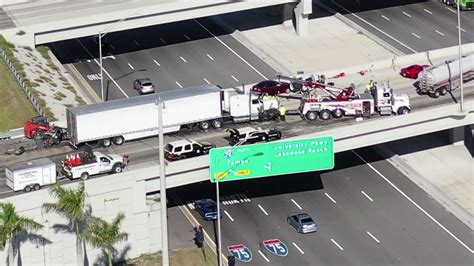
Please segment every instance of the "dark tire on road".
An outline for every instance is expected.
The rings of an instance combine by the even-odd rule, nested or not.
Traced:
[[[316,120],[318,115],[317,114],[317,113],[313,111],[310,111],[306,113],[306,118],[311,121]]]
[[[33,185],[33,190],[38,190],[42,187],[38,184],[34,184],[36,185]]]
[[[435,90],[435,92],[428,94],[431,96],[429,97],[435,98],[439,98],[440,96],[440,92],[437,88],[437,90]]]
[[[112,140],[113,143],[118,146],[123,144],[125,141],[123,137],[121,136],[116,136],[118,137],[114,137]]]
[[[331,112],[330,111],[325,109],[325,110],[320,111],[319,116],[322,120],[329,120],[331,116]]]
[[[199,128],[203,130],[208,130],[210,128],[210,124],[209,121],[203,121],[199,123]]]
[[[123,167],[121,163],[117,163],[113,166],[112,171],[114,173],[119,173],[123,171]]]
[[[22,190],[27,193],[31,191],[31,189],[32,191],[31,186],[27,186]]]
[[[332,114],[334,118],[340,118],[344,115],[344,111],[341,109],[337,109],[333,111]]]
[[[441,87],[443,88],[438,89],[441,96],[442,96],[446,95],[448,91],[446,87]]]
[[[401,107],[397,110],[397,114],[400,115],[404,115],[409,113],[410,111],[410,109],[406,107]]]
[[[109,139],[103,139],[99,141],[99,145],[106,148],[111,146],[112,145],[112,141]]]
[[[89,179],[89,174],[87,172],[83,172],[85,173],[82,173],[80,177],[82,180],[86,180]]]
[[[221,128],[223,125],[223,121],[220,119],[215,119],[214,121],[213,119],[211,123],[213,128],[216,129]]]

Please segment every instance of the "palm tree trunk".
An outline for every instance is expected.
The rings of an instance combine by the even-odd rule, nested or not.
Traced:
[[[13,266],[14,264],[14,246],[13,248],[14,241],[13,237],[11,237],[9,243],[8,252],[8,256],[9,266]]]
[[[75,224],[76,234],[76,253],[78,264],[78,266],[84,266],[84,259],[82,245],[82,239],[80,235],[79,227],[78,223]]]
[[[113,265],[112,262],[113,251],[109,248],[107,250],[108,262],[110,263],[107,265],[111,266]]]

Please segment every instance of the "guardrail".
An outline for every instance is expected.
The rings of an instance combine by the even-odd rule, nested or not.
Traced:
[[[5,132],[0,132],[0,141],[3,140],[11,139],[15,139],[24,137],[24,133],[23,128],[17,128],[19,129],[15,129]]]

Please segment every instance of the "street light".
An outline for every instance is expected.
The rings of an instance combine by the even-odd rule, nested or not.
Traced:
[[[459,55],[459,63],[460,83],[460,90],[461,96],[460,107],[460,111],[463,112],[464,110],[464,104],[463,85],[463,72],[462,55],[462,51],[461,32],[460,13],[460,0],[457,0],[456,7],[457,5],[457,11],[458,27]]]

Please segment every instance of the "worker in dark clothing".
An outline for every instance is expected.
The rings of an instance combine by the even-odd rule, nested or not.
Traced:
[[[195,237],[196,245],[199,247],[197,248],[202,248],[204,243],[204,234],[203,230],[202,225],[200,225],[195,228]]]
[[[124,169],[128,169],[129,159],[129,155],[124,155],[123,158],[123,167]]]
[[[228,261],[228,266],[235,266],[235,257],[233,256],[229,256],[227,257]]]

